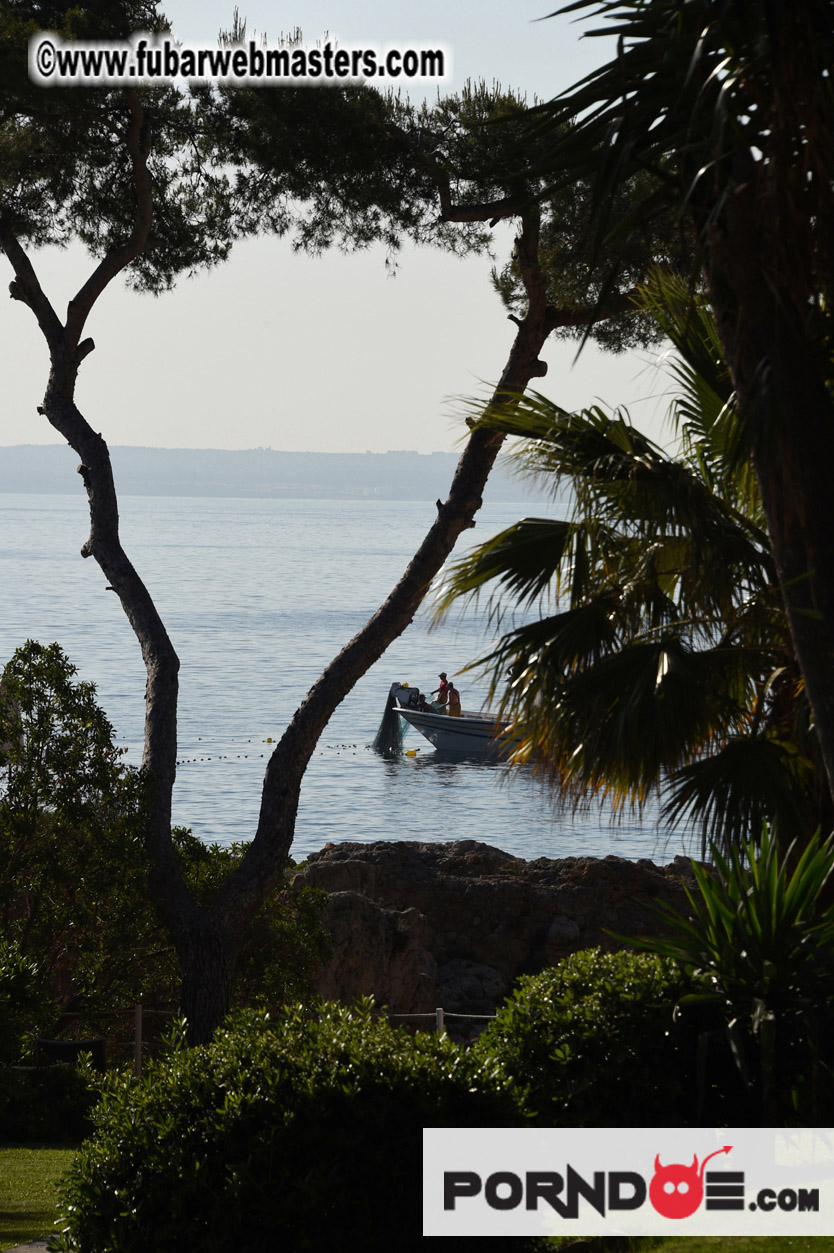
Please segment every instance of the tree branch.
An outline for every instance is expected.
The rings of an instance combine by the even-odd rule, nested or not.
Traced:
[[[591,322],[604,321],[629,311],[633,306],[633,301],[638,292],[638,288],[633,288],[628,291],[614,294],[602,305],[587,306],[580,308],[561,308],[554,306],[547,306],[547,319],[551,330],[561,327],[586,326]]]
[[[150,232],[153,205],[151,179],[147,164],[151,143],[149,122],[134,88],[125,88],[124,93],[131,115],[130,124],[125,133],[124,142],[130,157],[136,198],[136,207],[133,228],[129,237],[122,245],[110,249],[93,272],[68,305],[66,326],[69,344],[73,348],[78,344],[87,318],[95,302],[113,278],[142,253],[147,244]]]
[[[42,289],[31,261],[8,223],[0,211],[0,245],[10,261],[16,277],[9,286],[10,296],[28,306],[34,314],[51,351],[62,343],[63,329],[59,318]]]
[[[505,197],[495,201],[470,204],[449,204],[448,210],[442,213],[442,220],[461,223],[485,221],[492,227],[500,220],[517,216],[524,210],[529,200],[513,197]]]
[[[463,223],[488,221],[493,226],[500,220],[519,215],[529,203],[529,197],[504,197],[494,201],[470,204],[455,204],[452,195],[449,173],[439,160],[415,141],[412,134],[395,123],[391,122],[386,125],[389,132],[400,146],[406,150],[409,156],[427,175],[437,191],[442,221]]]

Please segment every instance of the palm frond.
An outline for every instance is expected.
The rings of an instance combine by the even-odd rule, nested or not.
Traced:
[[[808,811],[809,786],[814,764],[799,753],[794,743],[774,736],[738,735],[706,757],[689,764],[672,773],[665,784],[661,819],[672,824],[685,823],[701,830],[702,856],[712,842],[727,851],[757,837],[765,822],[772,824],[775,835],[783,837],[796,830],[807,830],[811,816]]]
[[[525,608],[540,600],[555,579],[576,534],[576,525],[560,519],[526,518],[504,530],[464,558],[454,562],[437,596],[436,609],[442,615],[461,596],[478,595],[488,584],[493,586],[490,605],[498,612],[501,595],[512,596],[515,605]]]

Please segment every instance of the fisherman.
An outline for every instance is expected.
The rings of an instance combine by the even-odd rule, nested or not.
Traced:
[[[447,711],[450,716],[457,717],[461,717],[461,704],[459,692],[451,681],[448,685],[448,695],[447,693],[448,704]]]
[[[439,677],[441,681],[439,687],[432,692],[432,696],[437,695],[437,700],[433,703],[438,712],[444,712],[447,704],[449,685],[447,681],[447,676],[445,672],[440,672]]]

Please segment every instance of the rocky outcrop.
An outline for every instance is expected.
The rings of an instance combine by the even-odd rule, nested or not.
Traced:
[[[329,845],[311,857],[295,882],[325,889],[330,897],[324,918],[334,946],[331,960],[320,973],[319,989],[327,998],[348,1001],[371,992],[394,1013],[432,1012],[439,1005],[449,1012],[477,1014],[493,1013],[520,974],[537,972],[583,947],[620,947],[609,931],[625,936],[657,934],[661,927],[647,906],[662,900],[685,909],[684,882],[693,883],[689,861],[681,856],[662,868],[647,860],[632,862],[619,857],[522,860],[482,843],[469,840],[449,843],[387,842]]]

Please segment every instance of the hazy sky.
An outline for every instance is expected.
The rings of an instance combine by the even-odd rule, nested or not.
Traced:
[[[318,259],[293,254],[289,242],[262,238],[237,247],[228,263],[209,274],[185,281],[164,297],[138,296],[115,286],[101,298],[87,327],[98,347],[82,366],[77,396],[82,411],[111,444],[330,451],[452,450],[465,429],[456,397],[484,394],[504,366],[514,329],[490,287],[487,258],[460,261],[429,249],[404,251],[396,278],[388,277],[380,249],[353,256],[330,254]],[[266,33],[271,42],[298,24],[309,43],[328,31],[345,44],[444,43],[454,54],[454,80],[442,90],[458,89],[467,78],[485,78],[549,99],[602,61],[608,41],[579,38],[581,27],[564,18],[536,22],[553,9],[547,0],[341,0],[276,3],[252,0],[239,6],[251,32]],[[575,346],[551,344],[543,353],[551,368],[538,389],[569,409],[595,403],[624,404],[655,439],[665,436],[663,382],[644,353],[615,358],[587,348],[574,366]],[[19,303],[0,298],[0,367],[3,379],[0,445],[59,442],[51,427],[35,413],[46,382],[47,354],[31,313]],[[222,0],[171,0],[164,6],[177,36],[186,41],[210,41],[231,25],[233,6]],[[89,271],[90,260],[80,249],[34,255],[35,265],[58,313]],[[495,238],[498,260],[506,257],[511,239],[505,230]],[[12,273],[0,256],[4,286]]]

